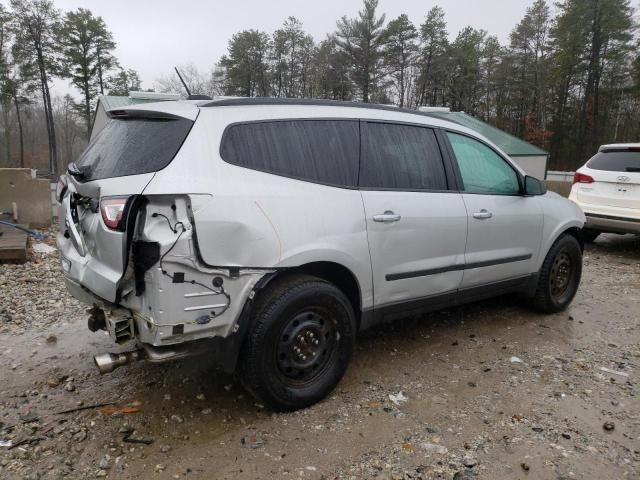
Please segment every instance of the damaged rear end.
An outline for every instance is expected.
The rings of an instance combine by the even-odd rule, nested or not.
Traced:
[[[199,109],[193,102],[166,102],[110,111],[111,119],[61,181],[58,192],[61,205],[57,243],[66,286],[75,297],[91,306],[89,324],[91,330],[106,330],[114,341],[120,344],[136,341],[135,353],[97,356],[96,363],[103,373],[137,359],[163,361],[212,349],[210,339],[218,339],[217,352],[220,356],[230,342],[221,342],[237,331],[240,314],[254,286],[268,271],[209,266],[200,261],[194,211],[212,197],[210,193],[190,191],[187,177],[174,179],[182,187],[170,195],[145,195],[146,190],[158,172],[173,162],[181,162],[188,171],[191,154],[202,148],[203,135],[190,135],[197,125]],[[234,360],[225,369],[233,370]]]

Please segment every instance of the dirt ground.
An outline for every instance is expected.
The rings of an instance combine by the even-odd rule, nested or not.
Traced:
[[[100,377],[92,362],[93,354],[127,349],[114,346],[105,334],[88,332],[82,306],[68,297],[62,289],[55,254],[33,254],[36,259],[23,266],[0,265],[0,463],[1,479],[116,478],[193,479],[368,478],[597,479],[640,478],[640,238],[608,235],[587,247],[582,285],[569,311],[554,315],[531,313],[517,298],[505,297],[384,326],[360,336],[354,359],[344,379],[330,397],[314,407],[291,414],[274,414],[255,402],[234,378],[216,373],[205,358],[192,359],[161,365],[139,363]],[[102,410],[91,405],[114,402]],[[59,413],[76,407],[85,409],[70,413]]]

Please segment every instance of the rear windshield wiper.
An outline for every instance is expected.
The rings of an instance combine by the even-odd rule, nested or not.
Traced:
[[[625,166],[625,171],[628,172],[640,172],[640,167],[635,167],[627,166],[626,168]]]
[[[71,162],[68,167],[67,172],[75,178],[79,180],[85,179],[86,177],[86,168],[81,168],[77,166],[75,162]]]

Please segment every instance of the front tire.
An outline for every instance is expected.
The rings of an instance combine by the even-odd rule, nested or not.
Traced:
[[[350,302],[342,292],[330,283],[315,277],[304,275],[296,275],[277,280],[267,288],[257,300],[252,316],[252,323],[244,345],[241,372],[242,383],[259,401],[275,411],[291,411],[310,406],[327,396],[337,384],[345,372],[354,348],[356,329],[355,316]]]
[[[556,241],[549,250],[540,270],[537,288],[535,293],[530,302],[533,307],[545,313],[554,313],[564,310],[572,301],[577,291],[580,282],[582,267],[582,250],[576,238],[568,234],[563,234]]]

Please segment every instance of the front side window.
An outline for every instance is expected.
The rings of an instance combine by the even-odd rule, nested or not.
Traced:
[[[360,186],[367,188],[395,189],[406,190],[447,190],[447,185],[445,171],[439,147],[433,129],[419,126],[370,122],[363,122],[362,141],[362,154],[360,178]]]
[[[226,162],[239,166],[299,179],[339,186],[355,187],[357,183],[359,147],[359,131],[358,122],[354,120],[287,120],[285,121],[268,121],[233,125],[228,128],[223,138],[220,151],[222,157]]]
[[[459,168],[463,183],[463,190],[468,193],[497,194],[518,194],[520,190],[517,173],[505,160],[489,147],[478,141],[467,136],[454,133],[446,132],[454,152]]]

